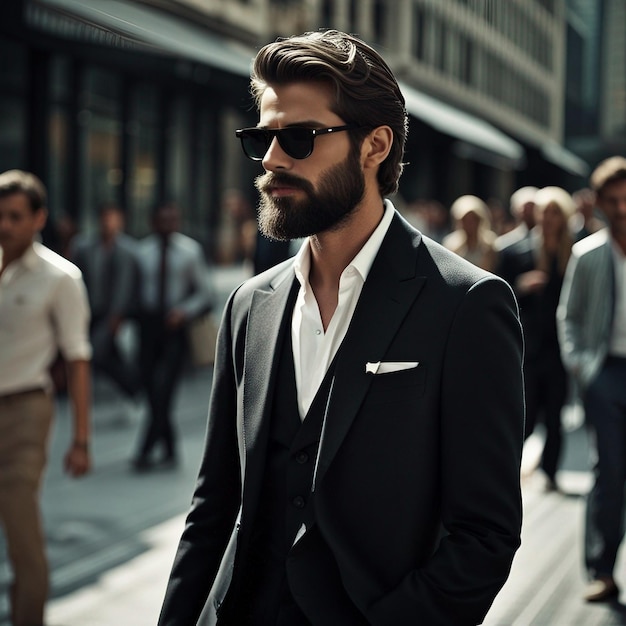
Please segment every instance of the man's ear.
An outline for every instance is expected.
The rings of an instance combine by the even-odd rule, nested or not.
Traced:
[[[376,128],[369,133],[362,142],[361,155],[364,169],[371,168],[377,168],[387,157],[391,149],[393,142],[393,132],[389,126],[384,125]]]

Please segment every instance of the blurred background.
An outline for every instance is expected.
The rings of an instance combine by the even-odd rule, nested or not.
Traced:
[[[251,182],[259,167],[245,159],[233,135],[233,129],[256,124],[256,114],[247,91],[250,61],[258,47],[274,38],[330,26],[358,34],[379,48],[401,81],[411,119],[405,170],[397,203],[399,208],[427,198],[448,206],[458,195],[470,193],[507,207],[511,192],[522,185],[559,185],[571,192],[584,185],[588,171],[603,158],[623,150],[626,140],[626,3],[622,0],[262,0],[13,0],[4,3],[0,32],[0,169],[23,168],[38,174],[49,187],[51,219],[44,239],[53,246],[71,230],[88,231],[95,227],[97,205],[113,200],[127,211],[127,232],[138,237],[149,231],[148,212],[160,197],[174,198],[184,210],[184,228],[202,242],[211,261],[226,265],[240,260],[239,214],[223,199],[230,190],[240,191],[253,207],[256,195]]]
[[[508,200],[518,187],[557,185],[572,193],[588,185],[588,173],[605,157],[626,153],[626,0],[4,0],[0,25],[0,171],[19,167],[36,173],[48,187],[50,216],[43,242],[65,255],[76,233],[92,234],[98,230],[98,207],[109,201],[124,209],[127,233],[139,239],[150,232],[150,210],[163,199],[173,199],[182,209],[182,231],[200,240],[212,269],[219,313],[230,290],[250,274],[255,236],[253,181],[261,166],[245,159],[233,130],[257,124],[257,115],[248,92],[249,64],[260,46],[276,38],[328,26],[356,33],[379,49],[400,80],[410,118],[405,170],[394,205],[420,228],[439,240],[450,227],[449,206],[462,194],[473,194],[487,202],[497,235],[513,227]],[[136,475],[128,467],[139,423],[105,380],[94,380],[94,474],[71,486],[60,465],[70,426],[67,398],[60,396],[42,504],[51,569],[50,625],[55,626],[154,625],[176,545],[190,499],[202,447],[213,368],[187,369],[177,400],[177,420],[185,455],[177,471]],[[562,415],[567,434],[560,477],[564,491],[547,494],[525,482],[525,536],[511,576],[485,624],[626,624],[626,607],[588,607],[580,599],[582,498],[590,486],[586,438],[578,405],[572,401]],[[8,624],[6,596],[10,579],[0,534],[0,626]],[[525,460],[530,474],[538,459],[531,445]]]

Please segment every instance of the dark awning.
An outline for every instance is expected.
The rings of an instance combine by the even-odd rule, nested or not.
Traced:
[[[181,19],[152,8],[118,0],[31,0],[27,6],[26,19],[30,25],[64,37],[87,40],[119,47],[133,47],[151,49],[198,62],[235,74],[248,77],[254,52],[240,44]]]
[[[545,159],[568,173],[582,177],[587,177],[590,171],[590,167],[588,163],[573,153],[562,146],[554,142],[549,142],[542,145],[540,149],[542,155]]]
[[[522,145],[489,123],[421,92],[412,87],[400,82],[400,87],[405,98],[408,113],[441,132],[459,140],[459,144],[454,147],[457,154],[509,169],[521,169],[525,163],[525,151]]]

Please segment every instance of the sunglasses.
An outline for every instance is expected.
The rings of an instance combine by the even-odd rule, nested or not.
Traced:
[[[244,153],[250,159],[254,161],[261,161],[265,156],[275,136],[280,146],[286,154],[295,159],[305,159],[312,154],[314,147],[314,141],[317,136],[358,128],[359,127],[353,124],[318,129],[294,126],[278,129],[248,128],[236,130],[236,136],[240,139]]]

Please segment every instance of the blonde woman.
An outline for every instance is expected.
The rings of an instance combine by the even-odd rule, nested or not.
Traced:
[[[497,259],[497,255],[494,246],[496,236],[490,227],[488,207],[481,199],[473,195],[465,195],[458,198],[451,207],[451,213],[456,225],[456,229],[444,238],[442,243],[445,247],[461,256],[475,265],[489,271],[494,271]]]
[[[539,190],[535,197],[536,225],[528,239],[517,242],[507,254],[500,267],[502,276],[511,284],[518,298],[526,345],[524,368],[525,376],[527,412],[526,417],[526,437],[533,432],[538,415],[542,413],[546,429],[546,440],[540,466],[546,475],[546,486],[548,490],[557,489],[556,478],[562,442],[560,417],[567,393],[567,376],[561,360],[556,325],[556,312],[565,271],[572,247],[572,238],[568,223],[575,210],[575,204],[569,193],[558,187],[550,186]]]

